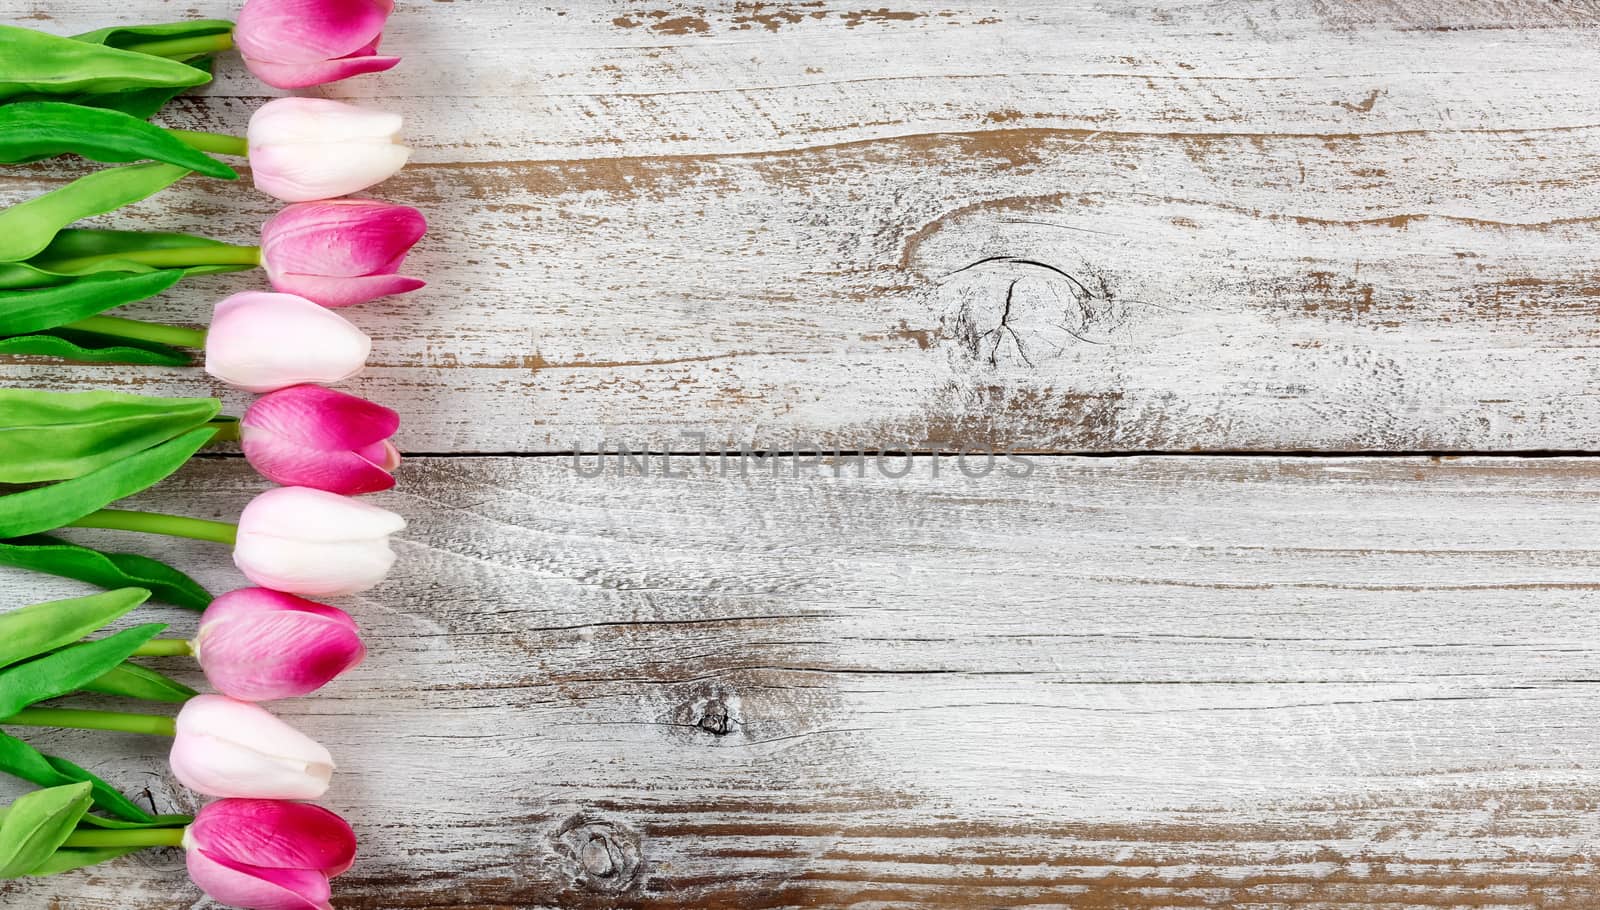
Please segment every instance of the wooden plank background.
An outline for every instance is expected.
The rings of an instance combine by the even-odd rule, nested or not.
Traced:
[[[1312,2],[676,3],[402,0],[386,40],[402,67],[322,92],[406,113],[415,162],[375,194],[425,208],[435,228],[411,260],[429,290],[343,312],[376,338],[371,370],[348,386],[403,413],[401,488],[376,500],[411,518],[394,578],[347,601],[373,643],[370,661],[320,695],[279,706],[342,762],[327,803],[356,822],[364,853],[336,894],[356,910],[581,907],[1585,908],[1600,905],[1597,621],[1596,299],[1600,299],[1600,6],[1586,2]],[[69,878],[0,885],[0,903],[23,910],[151,910],[200,904],[176,854],[155,853]],[[244,243],[275,205],[194,178],[99,225],[198,231]],[[0,0],[0,21],[68,33],[110,24],[232,14],[223,0]],[[164,810],[195,805],[165,774],[157,742],[36,734]],[[215,456],[139,498],[146,507],[226,519],[263,485],[238,458]],[[199,371],[0,363],[3,384],[214,394]],[[268,93],[230,58],[215,83],[161,116],[171,126],[239,131]],[[259,276],[198,279],[126,313],[201,325],[215,298],[259,283]],[[214,547],[122,539],[225,590],[243,582]],[[738,447],[785,451],[1001,449],[992,472],[977,458],[728,458]],[[0,171],[0,203],[20,199],[83,172],[71,160]],[[80,592],[82,587],[0,571],[0,608]],[[562,452],[695,450],[711,456],[650,459],[645,472]]]

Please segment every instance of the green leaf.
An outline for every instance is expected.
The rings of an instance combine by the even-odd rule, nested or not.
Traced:
[[[60,775],[66,780],[89,782],[96,805],[123,818],[136,821],[152,819],[151,816],[93,773],[63,758],[45,755],[46,762]]]
[[[0,483],[24,484],[72,478],[136,453],[206,423],[220,413],[221,402],[214,398],[159,398],[106,391],[62,392],[0,388]]]
[[[164,814],[150,817],[143,821],[134,821],[122,819],[114,819],[91,815],[85,815],[80,821],[80,827],[92,827],[109,830],[138,830],[158,828],[185,827],[194,821],[194,816],[179,814]]]
[[[22,740],[0,732],[0,771],[41,787],[55,787],[84,781],[90,784],[95,806],[114,814],[130,823],[147,823],[152,817],[97,776],[68,761],[44,754]]]
[[[158,40],[171,40],[193,38],[230,33],[234,30],[234,23],[227,20],[209,19],[145,25],[108,27],[72,36],[72,40],[122,49]]]
[[[125,856],[147,848],[138,846],[128,847],[85,848],[59,848],[41,863],[23,874],[29,877],[46,877],[87,867]]]
[[[129,587],[90,596],[37,604],[0,614],[0,667],[5,667],[73,643],[131,611],[149,598],[150,592],[142,588]]]
[[[0,99],[35,93],[54,95],[114,92],[132,89],[189,87],[209,82],[209,75],[181,62],[118,49],[105,44],[51,35],[13,26],[0,26]]]
[[[105,674],[128,658],[141,646],[166,628],[165,624],[153,623],[141,625],[97,640],[77,644],[0,670],[0,717],[10,717],[30,705],[77,691]]]
[[[105,271],[151,272],[158,268],[119,257],[172,249],[221,248],[231,246],[223,242],[191,234],[93,229],[67,229],[60,231],[43,251],[20,265],[34,270],[36,274],[50,277],[82,275]],[[189,266],[182,270],[189,275],[239,271],[257,268],[252,264],[229,264],[225,265]],[[87,263],[83,260],[102,260]]]
[[[228,264],[189,266],[177,269],[149,265],[135,260],[142,254],[173,249],[204,249],[230,246],[219,241],[189,234],[68,228],[60,231],[45,250],[24,262],[0,263],[0,291],[50,287],[66,284],[74,277],[104,272],[147,273],[164,270],[181,271],[185,276],[249,270],[258,266],[246,264]]]
[[[17,356],[42,356],[80,362],[99,363],[118,363],[177,367],[190,365],[193,361],[189,354],[179,349],[153,343],[128,341],[120,339],[110,340],[105,336],[62,330],[56,332],[0,338],[0,355]]]
[[[214,597],[198,583],[180,571],[164,563],[137,554],[105,553],[47,536],[39,535],[0,542],[0,564],[74,579],[107,588],[133,586],[149,590],[155,600],[198,611],[204,610]]]
[[[146,163],[101,170],[85,176],[55,190],[14,205],[0,212],[0,262],[24,261],[43,251],[61,229],[80,219],[108,212],[143,199],[171,185],[190,173],[188,169],[162,163]]]
[[[0,822],[0,879],[13,878],[25,875],[44,864],[73,831],[92,803],[90,784],[77,783],[30,792],[17,799]]]
[[[153,485],[178,469],[217,432],[214,428],[205,427],[194,430],[118,462],[66,481],[0,496],[0,539],[40,533],[65,526],[116,501]]]
[[[188,146],[162,128],[118,111],[51,101],[0,104],[0,163],[23,163],[71,153],[100,162],[117,163],[152,160],[179,166],[211,177],[232,180],[239,176],[231,167]]]
[[[184,91],[185,87],[130,90],[106,93],[59,96],[61,100],[76,104],[116,110],[141,119],[148,119],[158,112],[175,97]],[[183,61],[188,65],[200,71],[208,80],[212,72],[212,60],[208,57]]]
[[[82,690],[95,693],[172,704],[180,704],[197,695],[197,691],[159,672],[132,662],[124,662],[93,681],[82,686]]]
[[[167,290],[183,278],[182,270],[162,270],[141,274],[110,272],[86,275],[57,286],[36,289],[0,291],[0,335],[23,335],[60,327],[119,306],[146,299]]]

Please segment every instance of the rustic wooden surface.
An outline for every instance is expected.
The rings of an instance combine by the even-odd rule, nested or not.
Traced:
[[[320,695],[279,706],[342,762],[327,803],[352,817],[364,857],[339,889],[343,908],[1006,906],[1038,903],[1090,907],[1592,907],[1600,900],[1595,617],[1600,466],[1591,460],[1174,458],[1034,458],[1029,476],[964,477],[954,460],[915,459],[903,480],[868,472],[754,464],[746,477],[675,458],[674,476],[582,477],[569,458],[423,459],[382,502],[413,517],[398,574],[382,588],[348,602],[373,639],[370,661]],[[194,893],[166,859],[84,875],[0,888],[6,906],[115,910],[186,906]],[[262,484],[230,458],[199,463],[141,502],[229,516]],[[131,736],[100,747],[99,770],[166,805],[174,790],[149,774],[162,759]],[[209,544],[161,548],[220,589],[240,582]],[[6,574],[0,581],[11,601],[77,589]],[[85,735],[42,737],[61,751],[88,749]]]
[[[1596,313],[1600,290],[1600,7],[1588,2],[1240,2],[935,4],[402,1],[386,41],[402,66],[325,92],[406,113],[416,162],[375,194],[426,208],[435,228],[411,260],[429,290],[343,312],[376,337],[371,370],[348,387],[403,412],[401,489],[378,500],[411,518],[396,576],[348,606],[369,630],[370,662],[317,697],[281,706],[344,764],[326,803],[355,821],[364,854],[336,893],[353,910],[505,910],[540,907],[1590,908],[1600,904],[1600,677]],[[173,854],[153,854],[64,879],[0,885],[0,903],[21,910],[151,910],[202,905]],[[274,209],[266,198],[193,179],[99,224],[198,231],[242,243]],[[559,453],[617,448],[692,451],[997,448],[1026,455],[971,478],[952,457],[825,462],[651,459],[647,476]],[[109,24],[231,14],[223,0],[0,0],[0,20],[67,33]],[[161,808],[192,808],[150,742],[38,734]],[[149,507],[227,519],[262,485],[236,458],[204,458],[138,501]],[[198,371],[0,363],[4,384],[214,394]],[[161,116],[172,126],[238,131],[269,93],[228,59],[214,84]],[[215,298],[260,282],[239,275],[196,280],[127,313],[201,324]],[[121,546],[172,559],[220,591],[242,583],[215,547],[122,539]],[[0,171],[0,203],[81,174],[79,162]],[[0,608],[82,591],[73,584],[0,571]]]
[[[372,370],[357,387],[405,411],[409,447],[436,453],[592,450],[607,441],[678,452],[695,447],[680,432],[769,449],[998,446],[1046,451],[1588,449],[1600,409],[1593,392],[1600,149],[1600,8],[1591,3],[1187,2],[1089,4],[1026,0],[992,6],[839,4],[836,0],[710,5],[409,1],[396,13],[388,44],[407,59],[396,71],[332,87],[328,92],[405,112],[416,163],[377,193],[426,208],[437,227],[415,262],[432,291],[351,314],[377,338]],[[266,198],[196,179],[105,223],[203,230],[243,242],[274,208]],[[241,131],[264,91],[232,58],[215,84],[162,117],[171,125]],[[0,19],[67,32],[105,23],[106,5],[86,0],[0,0]],[[216,297],[254,278],[196,282],[139,311],[199,323]],[[131,21],[229,13],[232,2],[136,0],[119,13]],[[61,164],[5,172],[0,199],[17,198],[82,170]],[[50,386],[97,384],[103,373],[45,366],[15,376]],[[206,389],[203,377],[150,368],[132,380],[166,389]]]

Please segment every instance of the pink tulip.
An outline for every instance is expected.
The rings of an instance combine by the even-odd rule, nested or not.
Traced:
[[[405,522],[399,515],[351,498],[304,487],[279,487],[257,495],[240,514],[234,554],[235,564],[255,585],[312,597],[356,593],[371,588],[381,581],[396,560],[387,538],[405,527]]]
[[[328,307],[348,306],[424,287],[424,281],[396,274],[410,248],[427,232],[424,216],[414,208],[363,199],[342,199],[319,202],[300,203],[288,206],[262,226],[261,260],[273,287],[280,292],[296,294]]]
[[[194,644],[195,655],[211,685],[226,696],[245,701],[261,701],[302,696],[315,691],[361,661],[366,653],[353,619],[342,610],[269,589],[247,588],[226,593],[213,601],[200,618]]]
[[[387,70],[400,62],[398,57],[375,55],[387,20],[393,8],[392,0],[245,0],[233,37],[249,69],[264,82],[279,89],[297,89],[328,83],[356,75]]]
[[[357,846],[354,832],[344,820],[332,812],[310,804],[260,799],[226,799],[203,806],[183,836],[189,876],[208,896],[221,903],[247,910],[331,910],[329,880],[347,871],[354,861]]]
[[[307,202],[348,195],[381,182],[398,172],[409,158],[410,149],[396,141],[403,122],[401,116],[326,99],[291,97],[268,101],[252,115],[247,131],[248,153],[255,188],[285,202]]]
[[[219,379],[247,391],[266,392],[302,383],[335,383],[351,377],[363,370],[372,340],[344,318],[297,295],[245,291],[217,303],[205,347],[205,371]]]
[[[345,495],[356,495],[390,489],[394,484],[392,473],[402,458],[389,439],[399,427],[399,417],[394,411],[352,395],[312,385],[299,385],[269,393],[249,406],[241,422],[241,444],[246,458],[264,477],[287,486],[303,486]]]
[[[325,748],[257,705],[219,695],[199,695],[186,702],[176,718],[176,734],[169,761],[175,777],[188,788],[210,796],[276,799],[314,799],[326,792],[335,764]]]

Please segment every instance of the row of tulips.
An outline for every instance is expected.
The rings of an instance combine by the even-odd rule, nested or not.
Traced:
[[[244,137],[168,129],[145,121],[173,96],[207,79],[212,55],[237,45],[249,70],[273,87],[296,89],[393,67],[399,58],[377,54],[392,0],[246,0],[236,25],[216,20],[108,29],[68,39],[0,27],[0,163],[71,153],[116,165],[0,213],[0,353],[57,356],[91,362],[181,364],[184,348],[202,349],[207,374],[260,396],[236,419],[224,417],[217,399],[160,399],[106,392],[0,391],[0,483],[26,485],[0,494],[0,562],[88,581],[108,592],[0,613],[0,726],[64,727],[172,737],[170,771],[181,784],[215,800],[191,817],[150,815],[89,771],[0,732],[0,770],[39,786],[0,813],[0,878],[58,874],[149,847],[183,846],[190,876],[210,897],[232,906],[265,910],[329,910],[332,878],[349,869],[357,853],[354,832],[339,816],[309,803],[327,792],[336,765],[329,751],[258,704],[311,694],[361,662],[367,652],[352,616],[317,599],[361,592],[381,582],[396,559],[388,539],[405,526],[400,516],[351,497],[391,488],[400,459],[395,411],[325,386],[351,378],[364,367],[372,341],[333,310],[419,289],[423,281],[401,274],[405,256],[427,231],[423,214],[410,207],[348,196],[379,184],[403,168],[411,152],[397,141],[402,118],[325,99],[281,97],[256,111]],[[72,228],[72,222],[149,196],[194,171],[224,179],[237,175],[211,155],[246,156],[255,188],[289,205],[266,222],[254,247],[193,236]],[[236,439],[249,463],[278,486],[256,496],[233,522],[112,508],[116,501],[161,481],[208,443]],[[48,534],[71,526],[163,534],[231,545],[233,562],[252,585],[214,598],[180,570],[140,555],[101,552]],[[273,290],[238,293],[216,304],[208,332],[103,314],[168,289],[188,275],[259,268]],[[90,639],[150,598],[202,610],[192,638],[156,638],[167,626],[151,622]],[[41,705],[79,691],[182,704],[176,716]],[[215,694],[202,694],[134,660],[141,657],[192,658]]]

